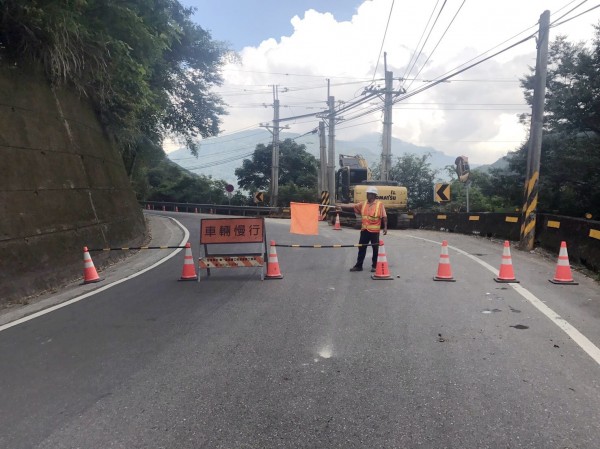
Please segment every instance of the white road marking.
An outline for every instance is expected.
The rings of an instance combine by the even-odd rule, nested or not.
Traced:
[[[536,308],[561,329],[578,345],[600,366],[600,349],[592,342],[574,327],[529,291],[517,283],[507,283],[506,285],[510,286]],[[498,276],[499,271],[487,263],[477,257],[470,254],[458,248],[449,245],[448,247],[469,258],[478,263],[490,271],[496,276]],[[441,245],[441,242],[410,235],[403,235],[401,236],[425,241]]]
[[[170,254],[152,265],[138,272],[124,278],[92,291],[64,302],[48,308],[32,314],[4,325],[0,326],[0,332],[49,313],[64,307],[68,306],[120,284],[141,275],[165,262],[179,253],[184,248],[178,248]],[[183,246],[188,240],[189,236],[189,232],[186,227],[181,224],[178,220],[168,217],[179,225],[184,232],[184,237],[178,246]]]

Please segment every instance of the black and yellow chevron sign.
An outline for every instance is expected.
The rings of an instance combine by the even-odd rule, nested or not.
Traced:
[[[434,202],[440,203],[449,202],[451,197],[450,194],[450,184],[440,183],[436,183],[434,189]]]
[[[256,203],[260,203],[264,202],[264,192],[262,192],[258,191],[260,192],[255,192],[254,197],[254,202]]]
[[[329,197],[329,191],[322,191],[321,194],[321,198],[320,203],[321,205],[319,209],[319,213],[321,217],[322,220],[325,220],[327,215],[328,209],[328,208],[323,206],[325,206],[329,204],[330,195]]]

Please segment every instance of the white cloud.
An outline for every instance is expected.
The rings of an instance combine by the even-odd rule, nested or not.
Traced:
[[[308,10],[303,17],[296,16],[290,19],[294,32],[289,36],[265,40],[257,47],[246,47],[240,53],[240,64],[228,64],[224,70],[225,84],[219,91],[230,106],[230,115],[224,117],[224,131],[233,132],[273,120],[273,85],[278,85],[282,118],[325,110],[327,97],[326,78],[331,79],[331,93],[338,100],[348,101],[358,97],[371,80],[378,63],[376,84],[383,87],[383,54],[378,64],[379,52],[391,5],[390,0],[375,0],[362,3],[350,21],[337,22],[331,14]],[[440,84],[395,106],[393,136],[412,143],[432,146],[450,155],[468,154],[472,163],[490,163],[517,147],[528,132],[518,121],[517,114],[527,111],[518,81],[535,61],[535,41],[533,39],[460,75],[452,82]],[[537,30],[537,22],[543,10],[559,11],[569,0],[520,1],[506,0],[502,2],[472,1],[465,4],[418,78],[432,79],[453,69],[528,28],[530,34]],[[397,78],[403,75],[436,1],[396,2],[383,48],[387,53],[388,68]],[[351,139],[370,132],[381,131],[382,113],[377,113],[339,125],[337,139]],[[559,33],[567,34],[571,41],[589,40],[593,32],[590,24],[597,21],[599,14],[595,11],[551,31],[551,40]],[[420,63],[429,55],[462,2],[449,1],[430,37]],[[303,133],[318,126],[317,118],[288,121],[293,132]],[[418,79],[410,87],[410,92],[424,84]],[[375,98],[365,108],[383,104]],[[551,18],[554,19],[567,11],[572,5]],[[514,39],[495,50],[506,47]]]

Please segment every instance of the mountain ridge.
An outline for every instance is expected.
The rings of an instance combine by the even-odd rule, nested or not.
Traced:
[[[186,148],[181,148],[166,155],[169,159],[184,168],[194,173],[211,177],[215,179],[222,179],[237,187],[237,178],[234,173],[235,169],[241,166],[243,159],[250,158],[258,144],[269,145],[272,141],[272,136],[269,131],[261,129],[253,129],[203,140],[199,142],[198,158],[193,157]],[[370,133],[353,140],[335,140],[335,166],[338,167],[338,158],[340,154],[359,154],[366,159],[370,167],[374,167],[380,162],[381,154],[381,133]],[[415,145],[392,137],[392,161],[395,162],[396,158],[408,153],[419,155],[431,154],[429,161],[433,169],[442,169],[448,165],[454,165],[456,156],[450,156],[432,147]],[[294,139],[297,143],[306,145],[306,151],[320,159],[319,138],[317,134],[303,135],[283,132],[279,135],[281,140],[288,138]]]

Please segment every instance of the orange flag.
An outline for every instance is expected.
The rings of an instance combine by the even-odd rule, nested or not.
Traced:
[[[290,233],[306,235],[318,235],[319,204],[305,203],[298,203],[290,202],[291,216],[291,220]]]

